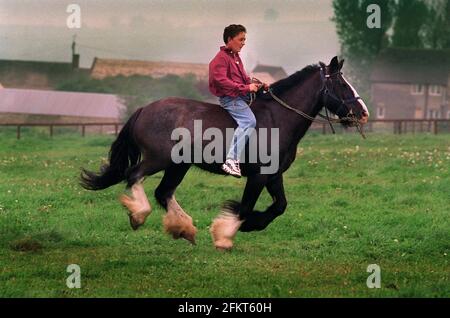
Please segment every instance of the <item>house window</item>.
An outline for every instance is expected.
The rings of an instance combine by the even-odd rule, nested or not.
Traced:
[[[450,119],[450,110],[448,111],[447,112],[447,119]]]
[[[441,86],[439,85],[430,85],[429,88],[429,94],[433,96],[441,96],[442,94]]]
[[[429,118],[432,119],[438,119],[440,116],[440,111],[438,110],[429,110]]]
[[[385,108],[382,106],[378,106],[377,109],[377,118],[379,119],[383,119],[385,116]]]
[[[414,95],[423,95],[424,91],[424,86],[420,84],[412,84],[411,87],[411,94]]]

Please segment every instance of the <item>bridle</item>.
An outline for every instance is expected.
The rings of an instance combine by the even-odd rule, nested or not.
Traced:
[[[366,138],[362,129],[362,127],[358,120],[353,114],[352,109],[347,105],[361,99],[362,98],[358,96],[348,99],[343,99],[338,97],[331,88],[332,86],[332,77],[338,75],[342,75],[341,71],[330,74],[326,74],[324,67],[320,66],[320,74],[322,81],[322,86],[319,92],[323,97],[323,102],[326,116],[320,113],[317,115],[323,119],[314,118],[302,111],[290,106],[274,94],[272,89],[269,87],[268,91],[274,100],[275,100],[282,106],[292,111],[313,122],[325,123],[329,124],[334,135],[336,133],[332,123],[338,123],[347,122],[354,123],[358,131],[364,139]],[[330,110],[337,115],[340,113],[345,112],[345,116],[341,118],[330,118],[328,110],[329,100],[331,99],[339,104],[336,111]],[[251,101],[252,103],[256,97],[252,95]]]
[[[358,119],[353,115],[353,111],[347,104],[352,103],[362,99],[360,96],[355,96],[351,98],[347,99],[343,99],[338,97],[330,87],[332,87],[332,76],[343,75],[343,74],[340,70],[336,72],[331,74],[327,74],[323,66],[320,66],[320,74],[322,81],[322,87],[320,91],[323,97],[323,104],[325,109],[326,115],[318,114],[321,117],[326,119],[329,124],[334,135],[335,131],[332,122],[339,123],[346,121],[354,123],[358,131],[364,139],[366,138],[363,131]],[[342,118],[336,119],[330,119],[328,111],[329,110],[328,103],[329,98],[340,104],[334,112],[337,116],[344,109],[345,114]]]
[[[352,114],[352,110],[346,104],[355,102],[362,98],[358,96],[348,99],[344,99],[337,97],[331,88],[329,84],[332,84],[332,76],[342,75],[344,74],[340,71],[330,74],[325,74],[325,71],[321,65],[320,70],[320,74],[322,81],[322,87],[320,91],[321,94],[323,90],[323,103],[326,109],[328,109],[327,102],[328,99],[332,99],[339,104],[338,108],[333,112],[338,115],[344,107],[347,114],[345,116],[347,117]]]

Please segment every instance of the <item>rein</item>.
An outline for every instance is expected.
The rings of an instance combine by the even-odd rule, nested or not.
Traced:
[[[268,91],[274,100],[278,102],[282,106],[298,114],[312,122],[325,123],[329,124],[333,134],[335,134],[335,130],[332,123],[341,123],[345,121],[349,121],[355,125],[358,131],[364,139],[367,139],[362,129],[362,126],[357,119],[353,116],[349,116],[347,115],[352,115],[352,110],[346,104],[361,99],[359,96],[347,100],[339,99],[334,93],[330,93],[327,85],[328,81],[333,74],[329,75],[325,75],[322,66],[320,70],[323,83],[322,87],[320,91],[324,93],[324,98],[325,115],[319,113],[318,116],[322,118],[322,119],[315,118],[307,114],[306,113],[291,106],[286,103],[274,94],[270,87]],[[334,118],[330,118],[326,104],[326,100],[330,97],[335,100],[341,102],[340,107],[344,106],[347,108],[348,112],[346,117],[340,118],[338,119]],[[256,98],[256,94],[251,94],[251,104]]]

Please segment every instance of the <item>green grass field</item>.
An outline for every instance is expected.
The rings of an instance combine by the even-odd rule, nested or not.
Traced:
[[[117,199],[124,189],[123,184],[98,192],[89,192],[77,185],[80,166],[97,170],[114,137],[90,136],[83,138],[70,133],[56,134],[52,139],[44,134],[23,131],[21,140],[17,141],[13,132],[2,131],[0,137],[0,297],[450,297],[450,135],[405,135],[401,136],[369,134],[367,141],[350,134],[333,136],[309,135],[299,145],[297,160],[285,175],[285,188],[289,204],[286,212],[263,232],[238,233],[232,252],[219,252],[214,249],[209,233],[209,227],[225,199],[240,199],[245,180],[214,175],[192,168],[177,191],[177,200],[192,217],[199,231],[196,247],[183,240],[174,240],[162,231],[163,209],[155,204],[153,192],[162,174],[148,177],[144,185],[154,210],[145,225],[136,232],[131,230],[126,212]],[[81,269],[81,289],[69,289],[66,285],[68,264],[78,264]],[[381,288],[369,289],[366,285],[368,264],[378,264],[381,269]],[[257,209],[265,209],[272,201],[265,190],[257,205]]]

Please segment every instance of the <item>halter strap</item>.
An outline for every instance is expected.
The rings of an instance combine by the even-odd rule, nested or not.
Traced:
[[[296,113],[313,122],[328,123],[334,135],[335,132],[333,125],[332,127],[332,122],[337,123],[341,123],[344,121],[349,121],[354,123],[358,130],[358,131],[364,139],[366,138],[362,130],[362,128],[358,120],[354,116],[350,117],[351,111],[347,105],[347,103],[354,102],[362,98],[358,96],[346,100],[338,98],[334,93],[330,93],[330,91],[327,86],[327,82],[331,79],[332,76],[338,74],[343,74],[339,71],[332,74],[327,74],[322,66],[320,66],[320,74],[322,81],[322,86],[319,92],[323,92],[324,99],[323,103],[325,108],[326,116],[319,113],[318,116],[326,120],[321,120],[313,117],[309,115],[302,111],[290,106],[274,94],[270,87],[268,91],[274,100],[275,100],[282,106]],[[346,116],[340,119],[330,118],[328,112],[328,108],[326,105],[326,99],[331,98],[341,103],[336,112],[337,114],[342,107],[346,107],[348,112]]]

